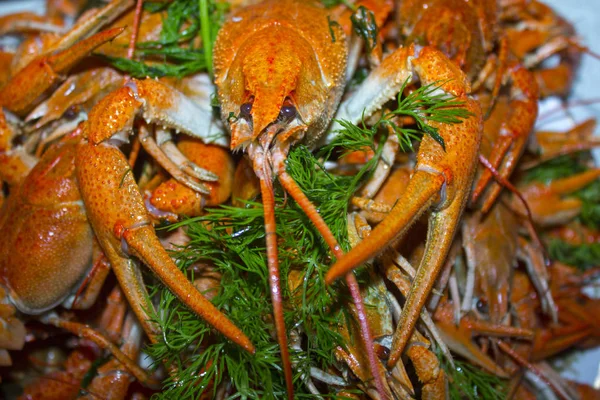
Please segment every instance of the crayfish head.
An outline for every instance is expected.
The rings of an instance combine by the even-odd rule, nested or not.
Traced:
[[[327,86],[324,82],[318,61],[312,47],[298,32],[288,27],[275,25],[253,33],[240,47],[228,70],[217,77],[223,119],[231,132],[231,150],[247,149],[249,145],[264,147],[262,151],[268,152],[268,147],[278,142],[287,146],[302,140],[323,117],[323,110],[327,108]]]

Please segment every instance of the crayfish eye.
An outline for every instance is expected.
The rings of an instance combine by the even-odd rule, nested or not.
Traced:
[[[240,106],[240,118],[249,118],[251,110],[252,110],[252,103],[248,102],[249,103],[245,103]]]
[[[483,314],[488,314],[489,310],[489,309],[488,305],[486,301],[482,299],[479,299],[476,304],[476,307],[479,312]]]
[[[293,119],[296,115],[296,108],[292,105],[285,105],[280,109],[279,119],[284,120],[289,120]]]

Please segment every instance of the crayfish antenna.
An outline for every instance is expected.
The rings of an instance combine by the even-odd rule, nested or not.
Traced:
[[[371,333],[365,308],[357,280],[351,271],[346,274],[345,278],[357,311],[361,334],[361,338],[369,361],[370,372],[374,380],[374,385],[382,399],[386,399],[386,392],[384,388],[384,384],[381,379],[381,375],[377,373],[379,366],[375,352],[373,338]],[[294,199],[315,226],[326,242],[337,259],[341,259],[344,255],[340,245],[333,235],[331,231],[312,203],[301,190],[297,184],[287,173],[284,169],[280,168],[278,174],[279,181],[284,188]]]
[[[265,231],[269,278],[275,325],[278,340],[280,348],[288,397],[291,400],[294,398],[294,393],[291,366],[283,312],[282,294],[280,282],[275,216],[273,187],[269,178],[265,179],[261,176],[260,181],[260,185],[264,211]]]

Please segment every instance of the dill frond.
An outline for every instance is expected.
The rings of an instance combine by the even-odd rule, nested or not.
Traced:
[[[464,102],[458,100],[453,96],[442,91],[440,89],[445,82],[434,82],[430,84],[422,86],[402,99],[401,96],[408,84],[408,80],[404,82],[398,96],[398,105],[396,109],[383,116],[382,121],[386,121],[393,129],[398,136],[401,143],[406,144],[412,151],[411,140],[421,132],[426,134],[436,141],[445,149],[445,144],[443,138],[438,134],[438,129],[428,124],[428,120],[442,124],[457,124],[473,115],[464,107]],[[418,129],[411,129],[397,126],[391,122],[393,116],[400,116],[400,115],[412,117]]]
[[[559,157],[553,158],[532,168],[525,173],[523,180],[525,183],[540,182],[547,184],[556,179],[564,178],[577,173],[583,172],[586,168],[578,159],[569,155],[564,155]]]
[[[206,71],[212,72],[212,46],[228,8],[228,4],[211,0],[176,0],[170,3],[155,3],[151,2],[144,5],[146,11],[153,12],[167,11],[163,22],[159,40],[155,41],[136,43],[135,61],[116,57],[105,57],[114,67],[127,73],[136,78],[171,76],[178,77],[183,77],[197,72]],[[195,38],[202,37],[202,43],[198,45]]]
[[[178,371],[175,379],[168,378],[163,391],[154,398],[196,399],[201,393],[209,393],[226,380],[236,391],[234,398],[284,398],[285,390],[278,345],[274,337],[274,327],[267,272],[263,212],[262,203],[246,202],[243,208],[227,206],[211,209],[202,217],[187,220],[172,227],[184,226],[191,242],[174,255],[185,272],[196,262],[211,263],[222,276],[218,293],[212,301],[250,338],[258,352],[251,356],[223,338],[187,309],[160,283],[154,288],[160,299],[159,313],[152,318],[164,330],[163,341],[151,346],[148,352],[154,359],[165,361]],[[301,350],[291,349],[296,397],[301,398],[315,398],[302,382],[309,377],[311,367],[329,370],[337,368],[333,350],[338,346],[344,346],[344,340],[338,329],[352,317],[344,307],[351,299],[343,282],[325,285],[324,275],[330,264],[332,256],[318,232],[297,204],[291,199],[284,200],[282,189],[276,185],[276,204],[286,204],[275,208],[277,227],[281,283],[285,307],[284,316],[288,328],[302,337]],[[346,218],[349,199],[376,162],[371,163],[355,176],[330,175],[306,147],[298,146],[289,153],[287,164],[288,172],[318,209],[344,248],[348,249]],[[334,391],[323,397],[335,397]]]
[[[548,246],[548,251],[551,259],[561,262],[568,265],[574,266],[581,270],[585,270],[597,266],[600,259],[600,243],[583,244],[575,245],[570,244],[557,239],[552,239]]]
[[[343,4],[344,5],[350,8],[353,8],[353,6],[349,0],[321,0],[320,2],[327,8],[332,8]]]
[[[408,84],[408,79],[403,85],[398,95],[395,109],[384,112],[377,122],[368,127],[364,115],[360,124],[356,125],[344,120],[338,121],[342,127],[337,133],[336,137],[329,145],[325,146],[324,153],[330,155],[335,147],[342,147],[348,151],[358,151],[367,148],[374,150],[380,128],[389,127],[397,135],[402,151],[414,151],[413,142],[420,140],[423,134],[429,135],[445,149],[445,144],[437,129],[427,122],[433,121],[442,124],[457,124],[471,116],[470,112],[464,108],[464,102],[458,100],[453,96],[439,90],[445,82],[435,82],[421,87],[406,96],[402,96]],[[405,116],[410,117],[414,120],[414,124],[407,126],[400,126],[393,121],[399,116]],[[383,141],[385,133],[378,139]]]
[[[444,357],[438,357],[448,377],[449,383],[449,397],[453,400],[461,400],[465,399],[474,400],[480,399],[493,400],[495,399],[500,400],[506,398],[507,381],[501,379],[496,376],[482,370],[482,369],[467,362],[454,359],[454,368]]]
[[[600,180],[596,180],[582,189],[573,194],[582,201],[582,207],[580,215],[578,217],[581,223],[592,229],[596,230],[600,229]]]
[[[328,173],[322,165],[305,146],[297,146],[289,153],[287,161],[287,170],[305,194],[318,208],[323,218],[342,247],[345,251],[349,251],[349,244],[347,240],[347,225],[346,218],[348,206],[350,199],[361,183],[363,179],[375,165],[377,157],[374,158],[354,176],[338,176]]]
[[[379,30],[377,26],[374,13],[365,7],[361,5],[354,12],[350,17],[354,30],[364,41],[368,52],[371,52],[377,45],[378,34]]]

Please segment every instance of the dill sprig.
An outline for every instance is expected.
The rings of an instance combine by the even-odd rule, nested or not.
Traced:
[[[460,400],[467,399],[471,400],[482,399],[491,400],[498,399],[498,400],[506,398],[507,382],[496,376],[482,370],[482,369],[467,362],[455,359],[453,367],[444,357],[438,357],[448,377],[449,383],[449,397],[453,400]]]
[[[525,183],[541,182],[549,186],[553,180],[565,178],[588,170],[587,162],[590,157],[590,152],[582,152],[570,155],[565,155],[551,159],[527,171],[522,178]],[[596,243],[588,244],[570,244],[559,239],[553,238],[548,242],[548,251],[551,259],[585,270],[597,266],[600,259],[600,244]],[[596,180],[583,188],[568,195],[580,199],[582,203],[581,211],[577,219],[584,225],[592,229],[600,229],[600,200],[600,180]]]
[[[441,90],[441,88],[446,82],[434,82],[430,84],[422,86],[403,98],[400,97],[409,83],[407,79],[404,83],[398,95],[398,104],[397,108],[384,115],[382,118],[383,123],[391,126],[399,138],[401,143],[412,150],[412,141],[420,136],[421,133],[425,133],[440,144],[445,151],[445,143],[443,139],[439,134],[438,129],[428,124],[431,121],[442,124],[457,124],[473,115],[464,107],[464,102],[458,100],[453,96]],[[418,129],[401,127],[397,125],[393,122],[393,117],[402,115],[412,117]]]
[[[365,121],[364,114],[361,122],[357,125],[343,120],[338,121],[342,127],[337,133],[336,137],[325,149],[326,154],[331,153],[335,147],[342,147],[350,151],[356,151],[370,148],[374,150],[377,136],[380,132],[380,128],[389,127],[397,136],[403,151],[414,151],[413,142],[421,139],[424,133],[429,135],[445,149],[445,143],[437,128],[428,123],[432,121],[441,124],[457,124],[471,116],[470,112],[464,108],[464,103],[453,96],[440,90],[441,86],[446,82],[436,82],[422,86],[404,97],[403,93],[410,82],[406,79],[398,95],[396,109],[385,111],[375,123],[369,126]],[[394,120],[399,116],[408,116],[414,120],[414,124],[407,126],[400,126]],[[378,140],[382,140],[386,137],[382,136]]]
[[[224,9],[215,14],[215,10],[210,10],[215,8],[214,2],[207,0],[199,0],[199,17],[201,25],[201,34],[204,50],[205,62],[210,76],[213,76],[212,54],[213,44],[216,39],[217,34],[221,24],[224,13]],[[215,23],[215,16],[220,20],[219,23]]]
[[[368,52],[371,52],[377,45],[379,30],[377,26],[374,13],[365,7],[361,5],[354,12],[350,17],[354,30],[364,41]]]
[[[600,180],[596,180],[584,188],[574,193],[574,196],[578,198],[582,201],[582,208],[579,217],[581,223],[592,229],[596,230],[600,229]],[[600,258],[596,259],[600,261]]]
[[[165,288],[159,284],[154,288],[160,299],[159,314],[152,317],[164,331],[164,341],[150,347],[149,353],[155,360],[163,360],[177,369],[176,379],[169,378],[162,393],[155,398],[197,398],[200,393],[214,391],[219,383],[225,380],[235,388],[238,398],[282,398],[285,392],[278,346],[273,336],[274,330],[267,272],[262,203],[246,202],[246,206],[241,208],[226,206],[209,210],[205,216],[187,220],[175,226],[184,226],[191,242],[175,254],[180,266],[185,272],[196,262],[211,263],[222,276],[219,292],[212,302],[250,337],[258,352],[252,356],[225,340],[186,308]],[[277,228],[281,281],[285,307],[284,315],[287,327],[303,337],[301,351],[291,351],[297,398],[314,398],[302,383],[309,375],[311,366],[327,370],[335,369],[334,349],[345,341],[337,328],[352,318],[343,306],[349,302],[349,295],[343,283],[337,283],[332,286],[325,285],[324,275],[331,262],[331,255],[320,235],[297,204],[291,200],[285,200],[281,189],[276,185],[276,203],[286,205],[275,209]],[[346,215],[350,197],[374,163],[353,177],[330,175],[306,147],[298,146],[290,152],[287,163],[288,172],[317,207],[344,248],[348,249]]]
[[[321,0],[321,3],[327,8],[332,8],[343,4],[348,7],[353,9],[353,5],[351,4],[349,0]]]
[[[132,60],[116,57],[106,57],[113,66],[137,78],[170,76],[181,77],[202,71],[209,71],[212,75],[212,46],[228,8],[228,4],[211,0],[176,0],[170,3],[160,2],[156,3],[150,2],[144,5],[146,11],[153,12],[167,12],[163,22],[159,40],[136,43],[136,59]],[[197,41],[197,37],[203,37],[201,42]]]
[[[347,225],[346,218],[349,201],[363,180],[374,167],[380,154],[380,148],[374,147],[376,154],[355,176],[339,176],[328,173],[325,169],[305,146],[298,146],[290,152],[287,161],[287,170],[302,190],[319,209],[320,213],[342,247],[345,251],[349,250],[349,244],[347,238]]]
[[[549,160],[538,165],[528,170],[523,177],[524,183],[541,182],[547,184],[551,183],[553,180],[563,178],[585,171],[586,167],[581,162],[578,157],[576,157],[569,155],[563,155]]]
[[[548,246],[548,251],[551,259],[561,262],[568,265],[574,266],[581,270],[585,270],[598,266],[600,258],[600,243],[580,244],[576,245],[567,243],[556,238],[551,240]]]

